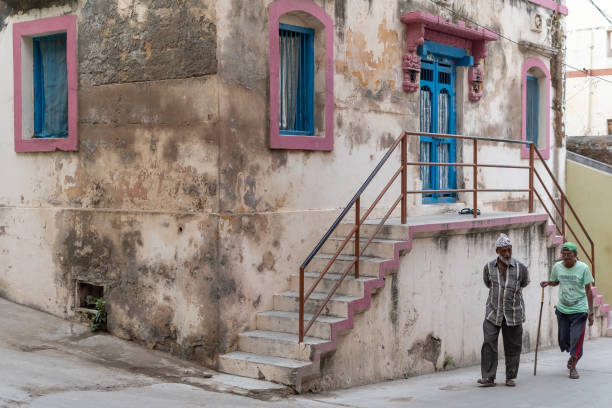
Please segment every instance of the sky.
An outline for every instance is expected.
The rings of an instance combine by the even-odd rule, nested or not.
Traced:
[[[566,5],[569,11],[567,18],[567,30],[571,30],[583,28],[587,28],[607,26],[612,26],[600,12],[591,4],[590,0],[566,0]],[[612,21],[612,0],[593,0],[594,3],[610,17]]]

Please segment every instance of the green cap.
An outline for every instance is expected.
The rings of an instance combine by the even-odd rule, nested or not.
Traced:
[[[571,242],[565,242],[562,246],[562,250],[577,251],[577,246],[575,243]]]

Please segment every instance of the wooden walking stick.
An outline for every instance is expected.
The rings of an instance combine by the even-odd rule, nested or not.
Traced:
[[[536,376],[537,362],[537,356],[539,343],[542,314],[544,298],[544,287],[542,287],[541,305],[540,309],[538,326],[536,344],[535,354],[534,367],[534,376]]]

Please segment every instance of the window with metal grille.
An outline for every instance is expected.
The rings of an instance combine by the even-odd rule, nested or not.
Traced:
[[[538,143],[539,129],[539,92],[538,79],[537,77],[528,75],[527,78],[526,103],[526,140],[534,142],[537,148]]]
[[[451,78],[450,73],[446,72],[440,72],[438,73],[439,79],[438,77],[438,82],[442,84],[451,84]]]
[[[62,138],[68,136],[68,95],[66,53],[66,33],[33,38],[33,74],[34,96],[34,138]]]
[[[426,81],[433,81],[433,70],[429,69],[421,68],[421,80]]]
[[[314,29],[284,24],[280,23],[279,29],[279,133],[286,135],[314,135],[314,106],[313,102],[314,96]]]

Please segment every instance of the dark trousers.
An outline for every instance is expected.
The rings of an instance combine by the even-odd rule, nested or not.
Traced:
[[[566,351],[570,352],[570,355],[578,359],[582,356],[583,350],[583,344],[586,326],[586,322],[588,318],[588,313],[565,314],[555,310],[558,322],[558,341],[561,351]]]
[[[497,326],[485,319],[483,325],[484,340],[481,351],[481,366],[482,378],[495,378],[498,364],[498,340],[500,329],[502,333],[504,348],[506,371],[506,379],[513,379],[517,377],[522,346],[522,324],[515,326],[508,326],[504,318],[502,322],[502,326]]]

